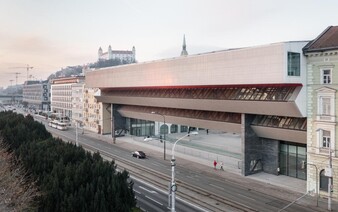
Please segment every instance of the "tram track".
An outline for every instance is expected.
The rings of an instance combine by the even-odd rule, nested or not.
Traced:
[[[212,192],[204,190],[198,187],[185,182],[181,180],[175,179],[179,189],[176,192],[177,196],[185,200],[195,204],[209,211],[244,211],[242,212],[251,211],[260,211],[250,207],[241,203]],[[122,158],[116,154],[103,150],[91,145],[82,143],[80,145],[86,150],[92,152],[99,152],[101,156],[105,159],[110,160],[114,160],[117,167],[121,170],[126,170],[133,176],[137,176],[137,178],[143,181],[151,184],[165,191],[168,191],[169,185],[168,183],[171,181],[171,177],[162,173],[146,167],[134,162],[127,159]],[[282,208],[290,202],[290,201],[283,198],[277,198],[272,201],[265,204],[273,206],[277,208]],[[305,205],[294,204],[298,206],[298,211],[318,211],[310,207],[310,208]],[[69,137],[65,136],[61,136],[58,134],[52,133],[55,137],[59,137],[69,141]]]
[[[202,189],[193,185],[187,183],[181,180],[176,181],[179,189],[175,193],[181,198],[191,202],[204,208],[211,211],[226,211],[224,210],[235,211],[250,212],[259,211],[245,205],[208,191]],[[90,145],[86,144],[81,144],[83,148],[89,151],[94,152],[99,152],[103,156],[108,158],[114,160],[119,169],[126,170],[132,175],[137,177],[144,181],[152,184],[164,190],[168,190],[168,182],[170,182],[171,178],[164,174],[128,160],[122,158],[112,153],[102,150],[96,148]]]

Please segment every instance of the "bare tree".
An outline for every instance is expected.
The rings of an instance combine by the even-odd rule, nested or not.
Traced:
[[[34,206],[34,198],[39,196],[39,192],[35,182],[32,177],[25,169],[17,158],[13,154],[8,152],[8,147],[0,138],[0,211],[34,211],[36,206]]]

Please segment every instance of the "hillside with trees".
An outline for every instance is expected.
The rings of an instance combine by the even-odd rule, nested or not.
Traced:
[[[32,195],[28,205],[24,207],[23,211],[98,211],[102,212],[107,211],[133,211],[136,205],[136,201],[133,189],[133,183],[129,178],[128,171],[118,172],[114,161],[110,162],[103,160],[99,153],[92,154],[70,143],[66,143],[59,139],[53,138],[43,125],[33,120],[31,116],[26,117],[10,112],[0,112],[0,142],[3,149],[8,154],[12,154],[15,159],[15,167],[22,166],[21,171],[16,177],[26,179],[21,182],[26,182],[20,192]],[[5,192],[0,192],[0,207],[15,208],[19,203],[4,201]],[[0,187],[2,184],[2,178],[0,175]]]
[[[60,77],[69,77],[73,75],[79,75],[83,72],[82,71],[83,66],[79,65],[75,66],[69,66],[58,71],[52,74],[48,77],[48,80]],[[91,62],[88,66],[91,68],[95,68],[95,69],[108,67],[122,65],[126,64],[130,64],[130,62],[126,60],[121,60],[117,58],[117,59],[104,60],[100,60],[96,62],[92,63]]]

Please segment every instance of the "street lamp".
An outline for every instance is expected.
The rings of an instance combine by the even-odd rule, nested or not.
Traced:
[[[319,194],[318,179],[318,169],[316,165],[314,164],[309,163],[305,162],[305,165],[310,165],[315,167],[316,169],[316,205],[318,208],[318,202]]]
[[[331,143],[328,143],[328,147],[329,159],[329,167],[325,169],[325,174],[328,178],[328,211],[331,211],[331,207],[332,193],[332,160],[331,147]],[[320,133],[319,138],[321,141],[322,142],[323,133],[324,129],[320,128],[315,131]]]
[[[163,132],[164,136],[162,137],[164,137],[163,141],[164,143],[164,160],[166,160],[166,131],[164,128],[164,134]],[[166,128],[165,117],[163,114],[153,111],[152,110],[151,114],[156,114],[162,116],[164,121],[164,125]]]
[[[176,166],[175,159],[175,147],[178,142],[184,138],[190,135],[196,135],[199,133],[195,131],[192,132],[187,134],[175,141],[175,142],[172,148],[172,157],[171,162],[172,176],[170,188],[171,198],[171,212],[175,212],[175,193],[177,189],[176,183],[175,180],[175,164]]]

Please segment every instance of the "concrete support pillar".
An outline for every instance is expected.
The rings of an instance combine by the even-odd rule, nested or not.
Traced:
[[[113,143],[117,142],[116,141],[115,130],[115,123],[114,110],[114,106],[115,105],[111,104],[111,134],[113,139]]]
[[[242,175],[246,176],[254,173],[254,167],[256,164],[256,167],[262,164],[262,154],[261,150],[262,146],[262,143],[259,138],[255,133],[250,126],[255,116],[255,115],[246,114],[242,114],[241,117],[241,130],[242,152],[242,168],[241,166]]]

